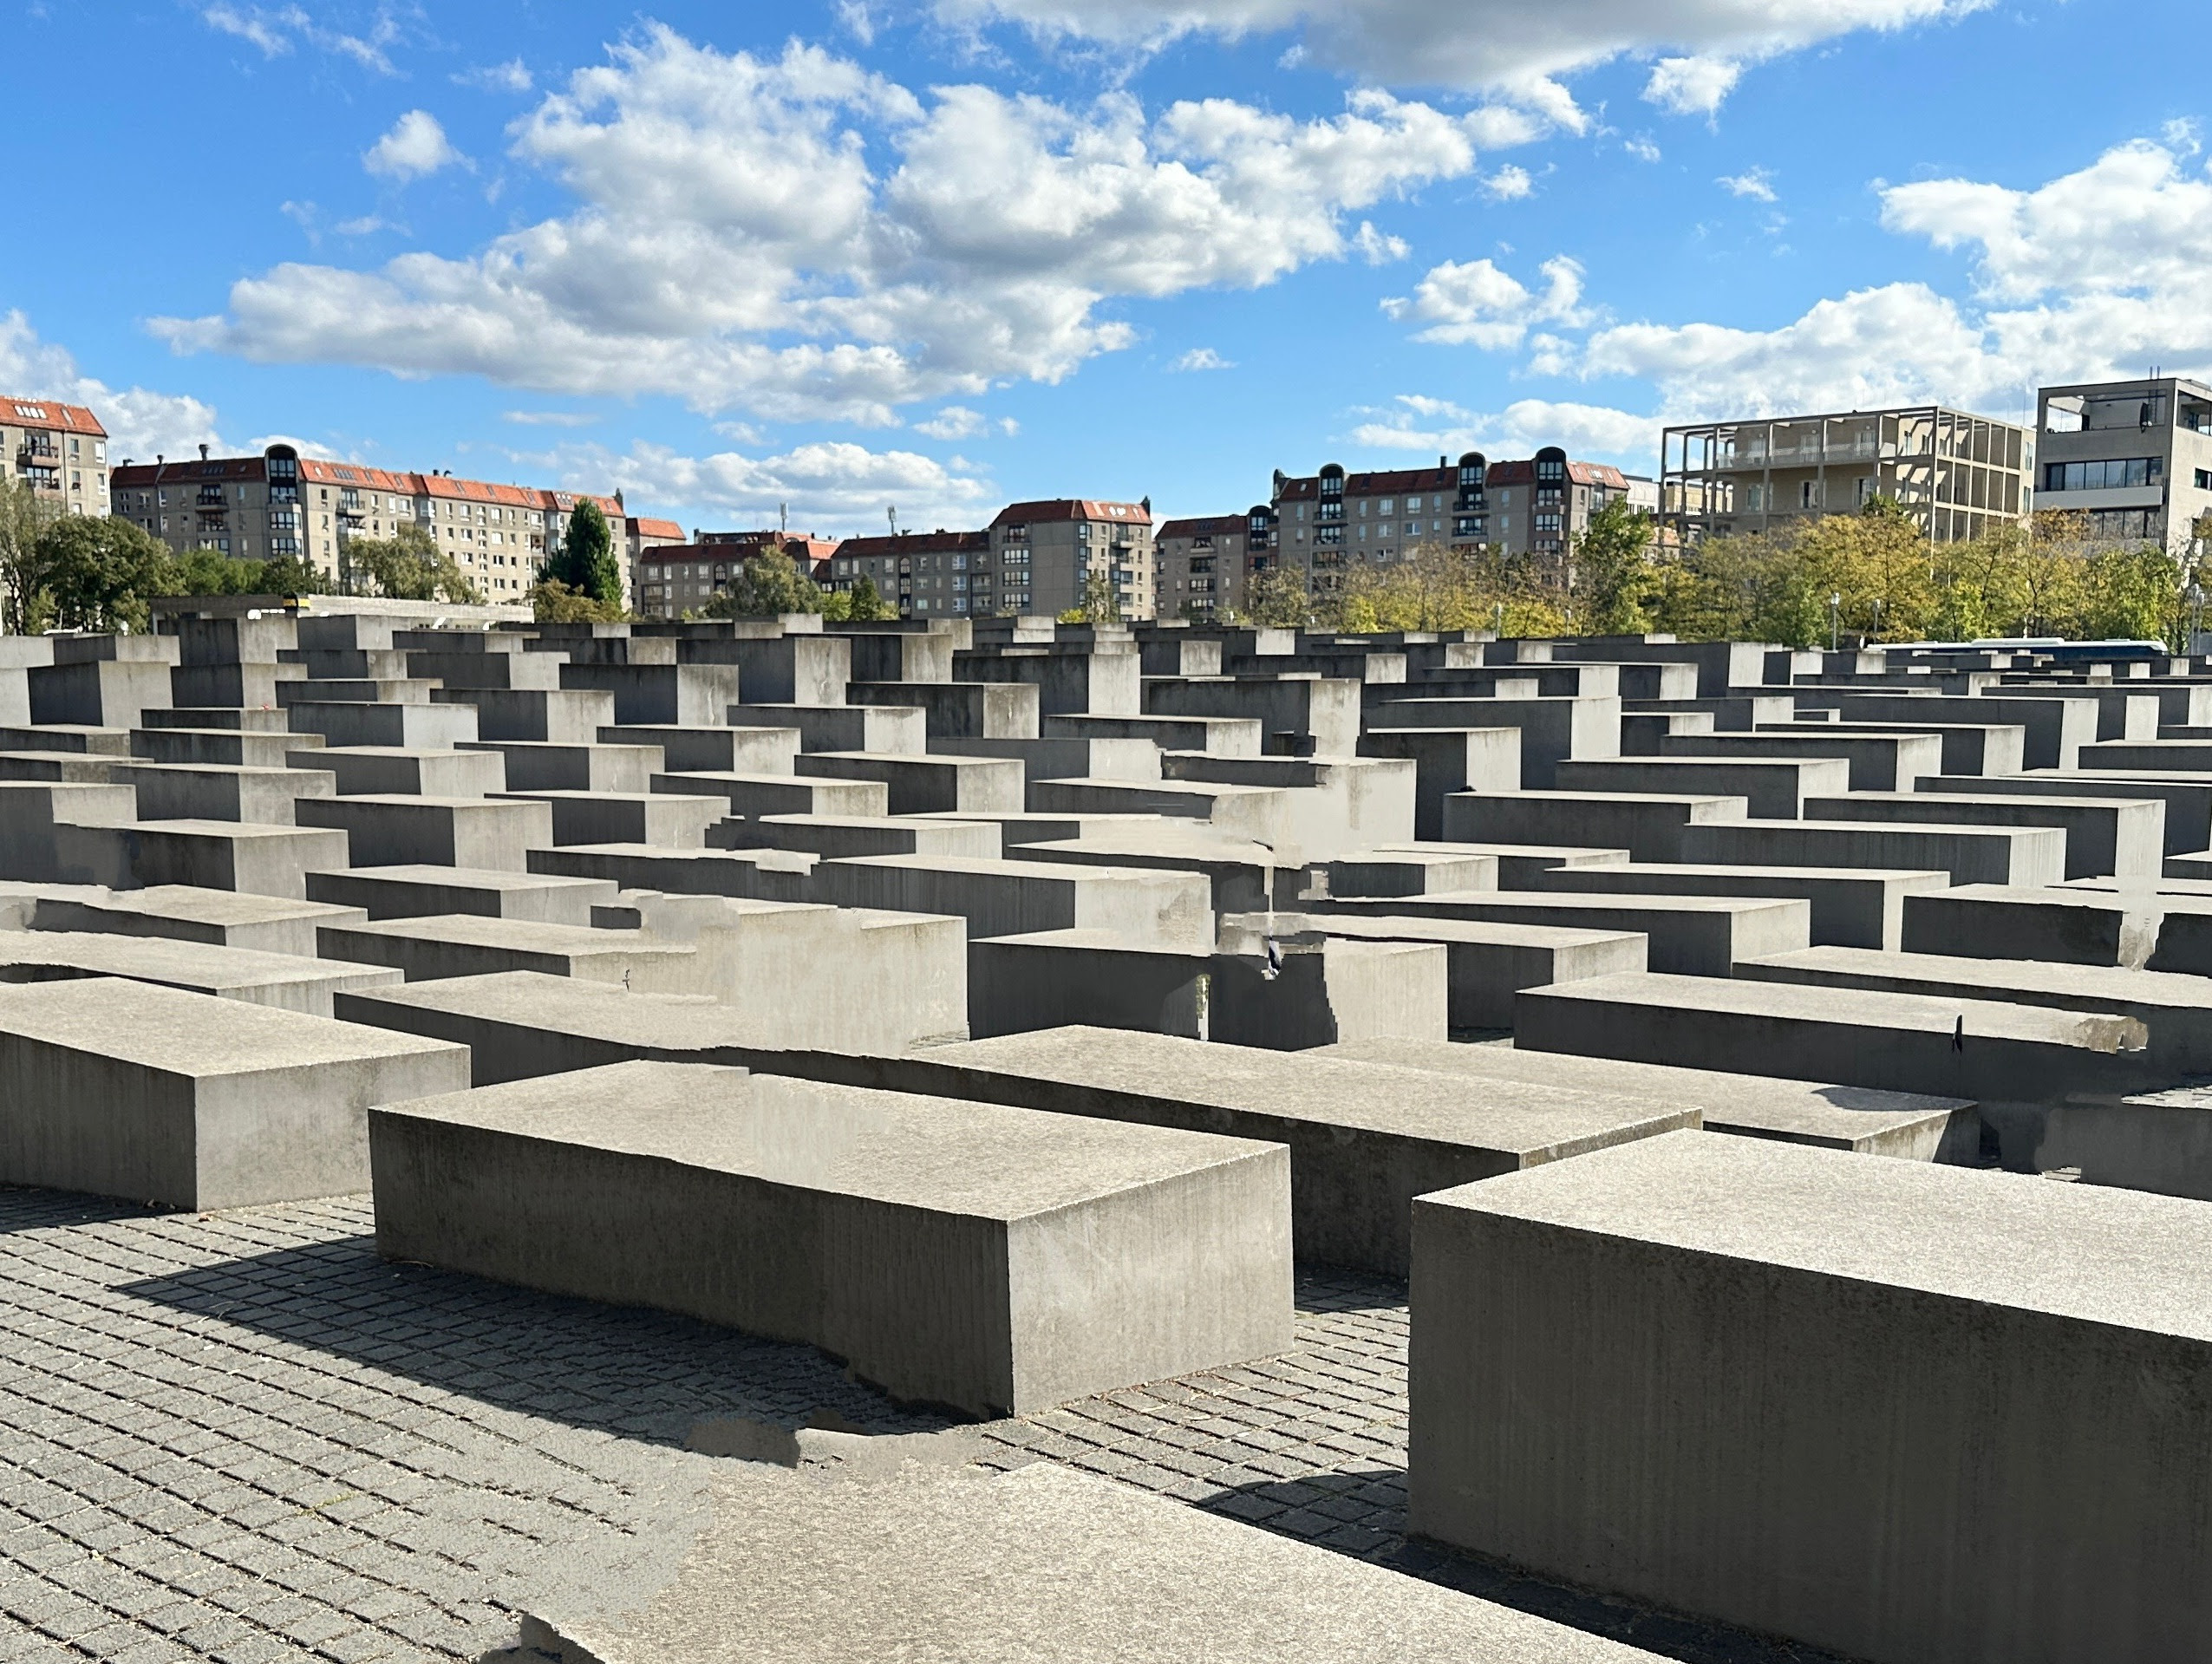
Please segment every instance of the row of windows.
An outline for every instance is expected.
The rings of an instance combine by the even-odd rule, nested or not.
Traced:
[[[2163,460],[2157,457],[2105,460],[2081,462],[2053,462],[2045,465],[2044,489],[2053,492],[2106,489],[2157,485],[2163,480]]]

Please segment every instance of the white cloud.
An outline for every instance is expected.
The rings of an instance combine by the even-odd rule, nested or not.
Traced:
[[[582,412],[543,411],[512,409],[503,413],[502,420],[518,425],[567,427],[580,427],[592,425],[601,419],[594,414]]]
[[[1526,199],[1533,193],[1533,179],[1525,169],[1515,165],[1507,165],[1482,181],[1482,189],[1492,200],[1504,201]]]
[[[1405,258],[1410,252],[1410,246],[1405,239],[1395,235],[1379,232],[1371,222],[1363,220],[1351,240],[1351,247],[1368,265],[1380,265]]]
[[[940,16],[969,26],[995,17],[1017,22],[1046,36],[1070,35],[1149,49],[1193,32],[1233,38],[1295,29],[1321,49],[1315,55],[1366,78],[1396,86],[1441,85],[1498,93],[1559,119],[1562,78],[1626,54],[1669,52],[1646,95],[1686,100],[1681,108],[1708,114],[1733,82],[1736,64],[1776,55],[1863,29],[1893,29],[1951,18],[1980,9],[1988,0],[1582,0],[1572,5],[1531,5],[1522,0],[935,0]]]
[[[110,460],[149,460],[157,454],[179,456],[192,453],[199,442],[222,448],[214,408],[196,398],[156,392],[138,386],[119,390],[81,371],[70,352],[58,345],[41,341],[22,310],[0,313],[0,392],[35,398],[48,398],[90,407],[109,433]]]
[[[776,61],[714,52],[655,27],[615,49],[608,65],[579,72],[514,127],[513,156],[553,173],[579,200],[572,212],[505,234],[467,258],[411,252],[373,271],[293,263],[235,284],[224,316],[155,323],[178,350],[222,349],[262,362],[360,362],[408,376],[476,373],[508,385],[572,395],[670,393],[710,412],[741,404],[768,417],[890,421],[905,402],[978,396],[1008,379],[1059,381],[1093,355],[1129,346],[1137,331],[1106,309],[1115,299],[1162,298],[1199,287],[1249,288],[1360,248],[1345,221],[1356,211],[1474,169],[1477,132],[1495,124],[1481,109],[1459,116],[1372,90],[1352,93],[1341,115],[1305,122],[1224,99],[1178,102],[1154,114],[1119,92],[1080,109],[972,85],[935,88],[926,101],[846,60],[794,42]]]
[[[623,454],[594,446],[571,447],[528,461],[549,468],[571,487],[600,490],[620,487],[631,500],[654,504],[656,512],[695,520],[724,514],[755,523],[772,523],[780,506],[787,505],[793,525],[826,535],[871,532],[883,526],[885,507],[896,506],[902,526],[960,526],[973,523],[996,496],[995,486],[957,460],[947,464],[908,450],[876,451],[849,442],[809,443],[779,454],[755,457],[732,451],[696,457],[640,441]]]
[[[971,408],[956,404],[944,407],[930,419],[914,424],[914,430],[925,436],[943,440],[954,440],[975,437],[989,431],[992,425],[982,414]]]
[[[402,114],[393,127],[362,155],[363,166],[369,173],[401,181],[434,173],[447,166],[467,162],[465,157],[451,145],[440,122],[427,111],[416,109]]]
[[[1654,67],[1641,96],[1671,114],[1713,115],[1739,80],[1743,66],[1729,58],[1707,56],[1663,57]]]
[[[1661,420],[1601,406],[1531,399],[1515,401],[1498,412],[1476,413],[1447,401],[1406,394],[1395,399],[1396,409],[1379,414],[1384,418],[1356,427],[1351,436],[1354,442],[1373,447],[1448,455],[1472,448],[1487,448],[1504,455],[1525,455],[1546,445],[1558,444],[1577,457],[1621,460],[1640,471],[1649,471],[1657,452]]]
[[[1472,345],[1493,351],[1519,347],[1533,326],[1547,323],[1574,326],[1586,321],[1581,307],[1582,267],[1574,260],[1562,255],[1543,264],[1545,290],[1534,291],[1486,258],[1469,264],[1446,262],[1433,268],[1423,277],[1413,297],[1384,299],[1381,309],[1394,320],[1427,323],[1414,338],[1439,343]]]
[[[452,76],[454,83],[489,91],[520,94],[530,92],[535,84],[532,73],[520,58],[515,58],[499,63],[482,66]]]
[[[1180,372],[1203,372],[1235,369],[1234,363],[1225,359],[1212,347],[1197,347],[1186,351],[1171,363],[1171,369]]]
[[[375,73],[390,76],[398,73],[388,52],[401,37],[401,29],[389,4],[379,7],[370,28],[360,34],[325,26],[301,6],[238,5],[219,0],[201,9],[201,18],[208,26],[252,44],[266,59],[288,55],[298,42],[349,58]]]
[[[1739,198],[1772,203],[1778,199],[1772,184],[1772,175],[1765,166],[1755,166],[1738,175],[1719,177],[1716,182],[1732,194]]]
[[[339,234],[346,236],[362,236],[385,231],[401,231],[404,228],[378,216],[370,215],[339,222],[334,228]]]
[[[875,23],[865,0],[838,0],[835,12],[839,26],[863,46],[873,45],[876,31]]]

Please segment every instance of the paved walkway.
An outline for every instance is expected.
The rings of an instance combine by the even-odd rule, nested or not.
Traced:
[[[911,1432],[947,1424],[894,1405],[818,1353],[646,1311],[604,1308],[376,1258],[365,1197],[191,1216],[155,1215],[51,1191],[0,1189],[0,1659],[410,1661],[478,1659],[514,1636],[500,1594],[548,1556],[649,1528],[661,1498],[714,1459],[683,1448],[695,1424],[723,1417]],[[1533,1582],[1404,1540],[1406,1309],[1402,1286],[1316,1273],[1300,1277],[1297,1348],[1263,1363],[1106,1396],[986,1430],[996,1461],[1060,1461],[1703,1664],[1775,1664],[1809,1654]]]

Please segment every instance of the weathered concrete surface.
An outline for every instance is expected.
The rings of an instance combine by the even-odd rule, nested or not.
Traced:
[[[2201,1295],[2212,1212],[2194,1203],[1913,1163],[1853,1161],[1778,1145],[1677,1135],[1416,1202],[1409,1467],[1414,1530],[1548,1574],[1889,1664],[2178,1660],[2212,1653],[2212,1614],[2197,1573],[2212,1551],[2212,1479],[2202,1464],[2174,1458],[2212,1439],[2212,1325]]]
[[[862,1485],[835,1471],[747,1467],[717,1480],[708,1504],[670,1520],[666,1541],[644,1543],[620,1576],[539,1575],[541,1591],[520,1596],[525,1643],[571,1664],[832,1664],[860,1659],[1023,1660],[1032,1664],[1170,1664],[1233,1658],[1247,1664],[1289,1664],[1321,1657],[1345,1664],[1630,1664],[1658,1656],[1158,1498],[1102,1479],[1035,1464],[996,1477],[975,1470],[915,1467]]]
[[[2000,826],[2039,825],[2059,827],[2065,835],[2065,878],[2110,876],[2157,878],[2162,865],[2164,835],[2164,803],[2158,799],[2056,796],[2000,795],[1987,797],[1903,792],[1807,799],[1804,812],[1808,819],[1832,821],[1862,820],[1907,825],[1916,822]]]
[[[87,887],[40,899],[35,928],[165,938],[308,958],[317,956],[316,930],[323,924],[355,922],[365,915],[356,907],[240,891],[181,885],[156,885],[137,890],[111,891]]]
[[[1686,826],[1678,860],[1698,864],[1945,871],[1954,884],[1983,883],[2031,885],[2056,884],[2065,878],[2067,836],[2060,828],[1986,825],[1891,825],[1875,820],[1808,820],[1745,821]]]
[[[1973,1164],[1978,1158],[1980,1123],[1972,1103],[1957,1099],[1629,1060],[1523,1050],[1509,1043],[1464,1044],[1360,1042],[1328,1048],[1326,1054],[1498,1081],[1526,1081],[1700,1107],[1707,1132],[1763,1138],[1863,1154]]]
[[[1522,992],[1517,998],[1516,1043],[1530,1049],[1613,1057],[1732,1072],[1823,1077],[1888,1090],[1930,1093],[1975,1100],[1987,1119],[1997,1105],[2041,1106],[2072,1101],[2111,1102],[2130,1093],[2170,1084],[2147,1058],[2143,1025],[2130,1017],[1964,999],[1647,974],[1602,978]]]
[[[100,979],[0,988],[0,1182],[82,1191],[163,1206],[201,1210],[345,1192],[366,1188],[369,1174],[365,1113],[371,1104],[461,1088],[470,1069],[467,1047],[124,979]]]
[[[610,879],[445,866],[416,865],[361,867],[308,874],[306,884],[310,900],[345,905],[374,920],[453,914],[472,914],[588,927],[593,905],[613,904],[619,890]]]
[[[1810,904],[1795,898],[1520,892],[1509,890],[1367,899],[1311,899],[1301,905],[1314,913],[1424,917],[1632,932],[1647,936],[1648,965],[1656,971],[1725,978],[1736,960],[1789,951],[1811,944]]]
[[[332,1015],[332,998],[337,992],[398,984],[402,979],[397,970],[199,943],[92,932],[36,930],[0,931],[0,983],[65,982],[77,977],[114,976],[326,1018]]]
[[[669,1309],[830,1350],[898,1398],[947,1404],[983,1417],[1036,1410],[1087,1393],[1264,1355],[1290,1343],[1289,1157],[1278,1145],[695,1067],[638,1061],[386,1106],[369,1119],[381,1253],[553,1291]]]
[[[1564,790],[1506,793],[1458,793],[1443,801],[1442,830],[1445,840],[1469,843],[1586,845],[1593,842],[1627,848],[1634,859],[1661,863],[1699,858],[1687,852],[1687,840],[1700,827],[1745,820],[1746,800],[1738,796],[1665,796],[1632,793]]]
[[[1802,898],[1807,902],[1812,944],[1895,949],[1901,937],[1904,900],[1908,895],[1948,886],[1948,875],[1941,871],[1638,863],[1622,865],[1560,866],[1535,876],[1526,887],[1541,891],[1607,894],[1671,894]]]

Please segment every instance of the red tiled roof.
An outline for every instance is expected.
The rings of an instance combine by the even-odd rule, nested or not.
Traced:
[[[678,523],[669,520],[641,517],[630,517],[626,524],[629,534],[641,538],[662,538],[673,543],[682,543],[687,540],[683,529]]]
[[[940,531],[925,533],[904,533],[898,535],[846,538],[837,545],[834,553],[839,558],[885,558],[925,553],[987,551],[989,546],[989,532],[979,531],[947,532]]]
[[[1156,541],[1165,541],[1171,538],[1198,536],[1243,535],[1249,530],[1249,516],[1240,514],[1173,519],[1160,524],[1155,532]]]
[[[613,497],[466,480],[435,473],[400,472],[319,459],[299,459],[300,475],[303,482],[372,491],[410,498],[486,504],[521,509],[531,512],[566,514],[588,496],[613,522],[625,519],[623,504]],[[195,458],[115,468],[110,484],[116,490],[136,489],[171,483],[194,483],[205,480],[258,480],[266,479],[265,456],[199,460]],[[682,531],[672,522],[653,521],[654,525],[665,526],[679,538]]]
[[[0,395],[0,425],[107,437],[106,430],[89,408],[49,400]]]
[[[1621,471],[1609,466],[1570,460],[1567,465],[1568,478],[1582,485],[1601,485],[1617,489],[1627,489],[1627,478]],[[1493,463],[1487,471],[1486,484],[1491,486],[1535,483],[1535,465],[1531,460]]]
[[[991,524],[995,526],[1009,523],[1033,523],[1067,520],[1085,520],[1151,524],[1151,513],[1143,505],[1099,499],[1049,499],[1012,504],[1002,509]]]

